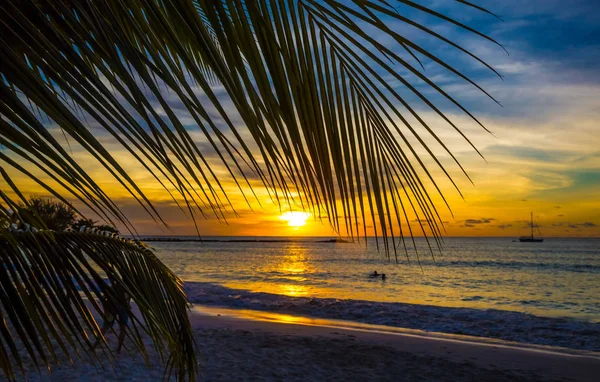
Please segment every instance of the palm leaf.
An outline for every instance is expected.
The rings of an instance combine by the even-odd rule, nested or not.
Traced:
[[[120,184],[158,224],[166,224],[147,195],[98,137],[108,135],[125,149],[195,223],[198,216],[225,220],[235,209],[223,183],[232,180],[250,206],[256,180],[266,188],[274,202],[286,209],[298,205],[327,220],[337,232],[355,238],[367,235],[367,226],[373,226],[379,249],[381,236],[385,254],[397,256],[399,247],[410,257],[404,235],[426,235],[432,256],[444,230],[441,216],[430,192],[436,193],[450,209],[434,171],[441,171],[460,193],[449,167],[427,142],[432,138],[469,180],[468,175],[434,128],[422,116],[423,111],[431,111],[476,149],[436,101],[443,98],[483,127],[480,121],[450,94],[427,77],[421,69],[427,65],[442,69],[480,90],[483,97],[493,98],[477,83],[442,57],[419,45],[417,38],[405,34],[398,24],[433,39],[496,74],[493,68],[465,47],[415,19],[423,15],[494,44],[499,44],[487,35],[422,4],[407,0],[252,0],[142,0],[98,2],[82,0],[8,0],[0,3],[0,93],[0,170],[9,190],[2,193],[5,211],[23,199],[18,179],[30,179],[61,200],[78,200],[107,221],[123,223],[133,234],[136,230],[119,207],[72,156],[72,146],[86,152]],[[491,13],[471,2],[457,0],[457,7]],[[386,37],[396,45],[382,44],[373,31]],[[183,123],[180,115],[183,111],[193,123]],[[204,138],[200,147],[193,138],[198,134]],[[59,126],[62,135],[53,134],[51,126]],[[391,87],[389,78],[400,84]],[[215,172],[216,164],[225,171]]]
[[[96,318],[105,314],[97,302],[102,298],[117,301],[118,297],[111,294],[110,284],[118,284],[131,296],[139,310],[141,320],[134,316],[127,333],[139,353],[146,355],[147,351],[140,337],[140,328],[149,335],[162,359],[175,370],[179,379],[195,380],[197,373],[196,347],[191,331],[188,314],[189,303],[182,289],[182,281],[175,275],[147,248],[133,241],[103,232],[65,232],[37,231],[37,232],[12,232],[10,239],[0,237],[0,244],[3,248],[0,271],[0,332],[3,344],[0,349],[2,368],[8,378],[15,378],[15,368],[26,373],[22,365],[23,351],[16,344],[20,342],[28,356],[35,361],[38,368],[51,368],[57,357],[57,351],[63,352],[69,359],[85,357],[97,360],[103,358],[91,349],[96,338],[101,336]]]

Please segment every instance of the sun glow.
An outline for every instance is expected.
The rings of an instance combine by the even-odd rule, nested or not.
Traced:
[[[288,226],[295,227],[300,227],[305,225],[307,220],[310,216],[310,214],[306,212],[299,212],[295,211],[297,212],[287,212],[283,214],[280,216],[280,220],[285,220],[288,222]]]

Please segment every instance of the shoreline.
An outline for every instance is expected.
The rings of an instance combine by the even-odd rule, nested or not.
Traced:
[[[600,352],[600,323],[586,321],[563,317],[547,317],[514,311],[494,309],[480,309],[461,307],[448,307],[421,304],[382,302],[359,300],[347,300],[330,298],[296,297],[228,288],[218,284],[203,282],[186,282],[184,287],[193,305],[216,307],[228,309],[242,309],[300,316],[317,319],[350,321],[363,324],[380,325],[424,332],[432,332],[502,340],[511,342]]]
[[[372,333],[384,335],[444,342],[460,344],[470,344],[475,346],[499,348],[562,356],[582,357],[600,360],[600,352],[564,347],[543,345],[503,340],[496,338],[462,335],[439,332],[433,332],[399,327],[371,324],[365,324],[360,322],[344,320],[315,318],[311,317],[276,313],[266,311],[206,306],[194,304],[191,311],[191,321],[198,320],[197,325],[202,326],[201,320],[219,317],[224,320],[232,320],[269,323],[287,325],[295,325],[305,327],[314,327],[363,333]]]

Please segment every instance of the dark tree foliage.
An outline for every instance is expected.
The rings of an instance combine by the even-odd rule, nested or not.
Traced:
[[[71,206],[65,203],[46,197],[34,196],[29,199],[26,204],[20,202],[18,211],[15,215],[15,219],[16,223],[21,224],[25,223],[40,229],[49,229],[57,231],[63,231],[72,226],[75,221],[76,215],[76,210]]]

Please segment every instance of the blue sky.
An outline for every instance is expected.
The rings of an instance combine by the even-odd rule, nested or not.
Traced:
[[[560,1],[548,0],[526,1],[475,1],[499,16],[502,21],[482,12],[444,0],[425,2],[441,13],[451,16],[498,41],[508,52],[473,33],[462,31],[440,20],[401,6],[398,11],[410,18],[424,22],[432,29],[462,46],[491,65],[504,77],[502,81],[482,65],[453,48],[404,26],[398,26],[404,35],[448,60],[458,70],[467,74],[501,103],[501,107],[472,86],[424,58],[425,73],[472,112],[493,132],[493,136],[486,133],[456,108],[421,82],[419,88],[439,105],[474,142],[488,162],[479,159],[464,141],[451,134],[447,126],[432,114],[425,120],[437,127],[474,180],[475,188],[463,179],[459,184],[466,200],[459,199],[446,184],[444,191],[451,200],[454,214],[446,227],[453,235],[517,235],[523,227],[523,220],[532,210],[549,235],[567,235],[596,236],[600,234],[600,205],[597,201],[600,184],[600,4],[596,1]],[[419,110],[427,116],[430,112],[423,106]],[[479,221],[478,226],[463,223],[469,221]],[[415,100],[406,92],[408,99]]]

